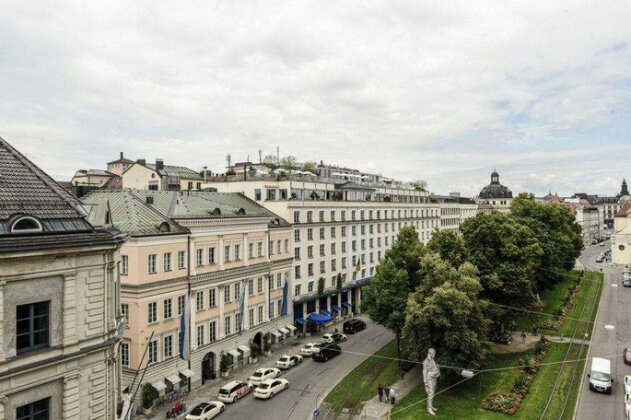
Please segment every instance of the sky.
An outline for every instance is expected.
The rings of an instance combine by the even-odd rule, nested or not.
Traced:
[[[616,194],[623,177],[631,178],[631,2],[625,1],[350,1],[151,1],[65,2],[3,0],[0,4],[0,135],[57,179],[69,180],[77,169],[102,168],[122,151],[130,158],[165,159],[165,163],[224,172],[228,153],[233,161],[258,160],[258,153],[292,155],[300,161],[313,160],[342,165],[405,180],[425,179],[433,192],[444,194],[455,191],[474,196],[489,180],[494,166],[512,192],[529,191],[541,196],[550,191],[565,195],[580,192]]]

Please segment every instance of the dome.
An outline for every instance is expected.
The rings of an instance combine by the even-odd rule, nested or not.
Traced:
[[[491,183],[484,187],[482,189],[479,194],[479,198],[491,199],[496,198],[494,199],[513,198],[512,191],[505,186],[499,183],[499,175],[495,170],[491,175]]]

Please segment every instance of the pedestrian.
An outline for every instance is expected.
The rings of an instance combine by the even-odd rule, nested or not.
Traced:
[[[388,402],[390,397],[390,388],[386,387],[385,389],[384,387],[384,391],[385,401]]]
[[[524,331],[523,330],[521,334],[522,342],[525,343],[526,341],[526,332]]]
[[[516,327],[517,327],[515,322],[514,319],[511,323],[511,332],[514,333],[516,332]]]
[[[383,398],[384,390],[383,386],[380,383],[378,386],[378,391],[379,401],[381,402]]]
[[[533,335],[534,336],[538,335],[537,334],[537,325],[535,324],[534,323],[532,327]]]
[[[390,401],[392,405],[394,405],[396,401],[396,392],[394,388],[392,388],[390,392]]]

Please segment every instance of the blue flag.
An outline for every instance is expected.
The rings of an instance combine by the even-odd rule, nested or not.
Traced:
[[[287,303],[288,297],[288,282],[286,278],[285,281],[283,289],[283,299],[281,311],[281,316],[286,316],[288,312],[288,301]]]
[[[187,296],[181,315],[180,323],[179,340],[179,356],[181,359],[188,360],[190,351],[190,347],[188,338],[187,333],[187,328],[189,313],[189,308],[190,302]]]

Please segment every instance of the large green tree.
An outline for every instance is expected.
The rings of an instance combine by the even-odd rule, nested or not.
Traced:
[[[467,251],[467,260],[479,270],[480,281],[484,289],[483,296],[493,302],[510,306],[529,307],[535,300],[536,285],[535,280],[535,272],[539,265],[543,253],[543,249],[529,227],[516,221],[514,217],[509,214],[492,211],[480,213],[464,222],[461,228]]]
[[[387,259],[377,266],[375,275],[373,277],[371,283],[364,288],[362,294],[362,307],[369,315],[371,319],[394,332],[397,340],[397,346],[399,357],[401,348],[400,339],[405,320],[408,291],[406,282],[407,274],[405,270],[396,266],[393,260]]]
[[[419,273],[420,265],[420,259],[425,251],[423,243],[419,240],[417,232],[414,227],[408,226],[401,229],[398,234],[396,239],[390,248],[385,253],[384,259],[392,261],[397,269],[401,269],[405,270],[406,276],[405,282],[409,292],[413,291],[418,285],[420,281]]]
[[[467,250],[462,236],[452,230],[440,230],[436,229],[432,234],[431,238],[427,244],[427,249],[432,252],[438,254],[441,258],[457,268],[465,261]]]
[[[477,369],[483,366],[489,353],[489,347],[486,337],[488,332],[489,322],[485,315],[486,302],[480,298],[482,287],[477,276],[477,270],[471,263],[464,263],[458,270],[435,254],[430,254],[422,259],[423,270],[428,276],[426,280],[431,280],[432,285],[421,284],[415,292],[411,294],[408,302],[403,335],[411,357],[421,361],[430,347],[436,349],[437,358],[440,363]]]

